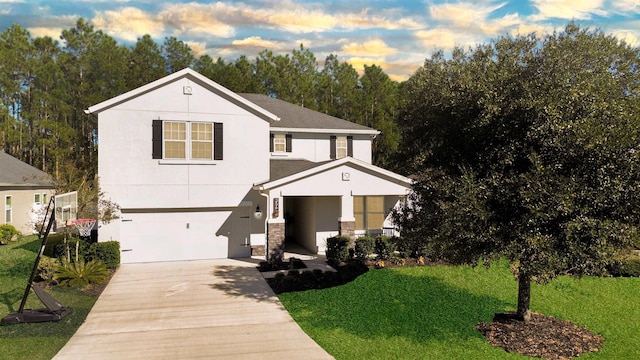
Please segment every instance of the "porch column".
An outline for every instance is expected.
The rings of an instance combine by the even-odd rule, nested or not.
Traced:
[[[267,241],[268,253],[267,260],[282,260],[284,256],[285,227],[285,222],[281,219],[270,219],[267,226],[268,228],[268,236]]]
[[[338,220],[339,224],[339,234],[342,236],[346,236],[354,240],[355,234],[355,219],[353,211],[353,196],[350,194],[341,196],[341,215]]]

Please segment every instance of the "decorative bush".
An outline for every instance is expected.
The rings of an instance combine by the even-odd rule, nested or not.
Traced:
[[[105,264],[101,261],[94,261],[96,260],[87,261],[82,259],[71,262],[63,261],[61,265],[59,265],[54,275],[54,279],[64,286],[70,286],[82,289],[88,285],[94,283],[98,284],[105,282],[108,278],[109,273]]]
[[[0,243],[4,245],[8,244],[12,239],[15,236],[20,234],[20,233],[13,225],[7,224],[2,224],[4,225],[0,225]]]
[[[37,275],[39,279],[47,283],[52,285],[56,283],[54,276],[56,271],[60,264],[57,258],[53,258],[46,256],[42,256],[38,264]]]
[[[360,261],[366,261],[374,251],[375,247],[375,238],[368,236],[358,237],[355,241],[354,252],[354,257]]]
[[[635,256],[631,256],[623,259],[617,260],[612,264],[608,266],[608,271],[612,276],[631,277],[636,277],[640,276],[640,257]]]
[[[391,259],[394,255],[396,248],[396,246],[391,237],[385,236],[378,236],[375,241],[375,252],[377,255],[377,259],[382,260],[386,260]]]
[[[349,256],[349,247],[351,240],[349,237],[343,236],[335,236],[327,239],[327,246],[326,253],[327,259],[330,264],[339,264],[348,260]]]
[[[109,241],[105,242],[98,242],[91,244],[85,256],[86,260],[98,260],[102,261],[106,265],[108,269],[115,269],[119,266],[120,262],[120,246],[118,241]]]
[[[67,241],[67,245],[69,250],[70,257],[74,259],[76,258],[76,249],[77,251],[78,258],[84,259],[89,249],[90,245],[85,241],[81,239],[73,237],[69,237]],[[57,258],[66,259],[66,250],[64,241],[55,244],[52,256]]]
[[[287,292],[302,291],[313,289],[322,289],[345,284],[352,281],[360,275],[368,271],[368,267],[362,263],[348,262],[336,267],[336,271],[323,272],[322,270],[316,269],[312,271],[306,270],[301,273],[292,271],[287,274],[279,273],[273,278],[266,279],[269,284],[276,294]]]
[[[420,239],[419,241],[414,238],[408,237],[395,237],[391,239],[395,244],[400,256],[405,258],[410,257],[418,258],[426,255],[426,243],[424,239]]]

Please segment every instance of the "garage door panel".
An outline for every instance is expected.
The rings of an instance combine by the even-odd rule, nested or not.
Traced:
[[[210,212],[208,213],[171,213],[149,214],[128,214],[127,221],[121,224],[121,235],[122,263],[189,260],[219,258],[226,258],[228,254],[228,236],[216,234],[222,225],[229,216],[231,212]]]

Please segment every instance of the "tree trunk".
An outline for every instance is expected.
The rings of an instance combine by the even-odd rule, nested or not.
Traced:
[[[525,274],[520,273],[518,277],[518,294],[517,311],[516,315],[519,320],[526,322],[530,320],[531,316],[530,311],[530,307],[531,277]]]

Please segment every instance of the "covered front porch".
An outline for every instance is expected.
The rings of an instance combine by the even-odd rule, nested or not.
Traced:
[[[380,233],[393,227],[390,217],[391,210],[401,202],[410,190],[411,180],[405,177],[352,158],[345,158],[322,163],[313,163],[302,160],[271,160],[271,180],[253,187],[263,196],[267,198],[265,252],[267,259],[282,258],[287,247],[306,250],[309,254],[324,254],[326,247],[326,239],[333,236],[342,235],[353,238],[359,234],[370,233]]]

